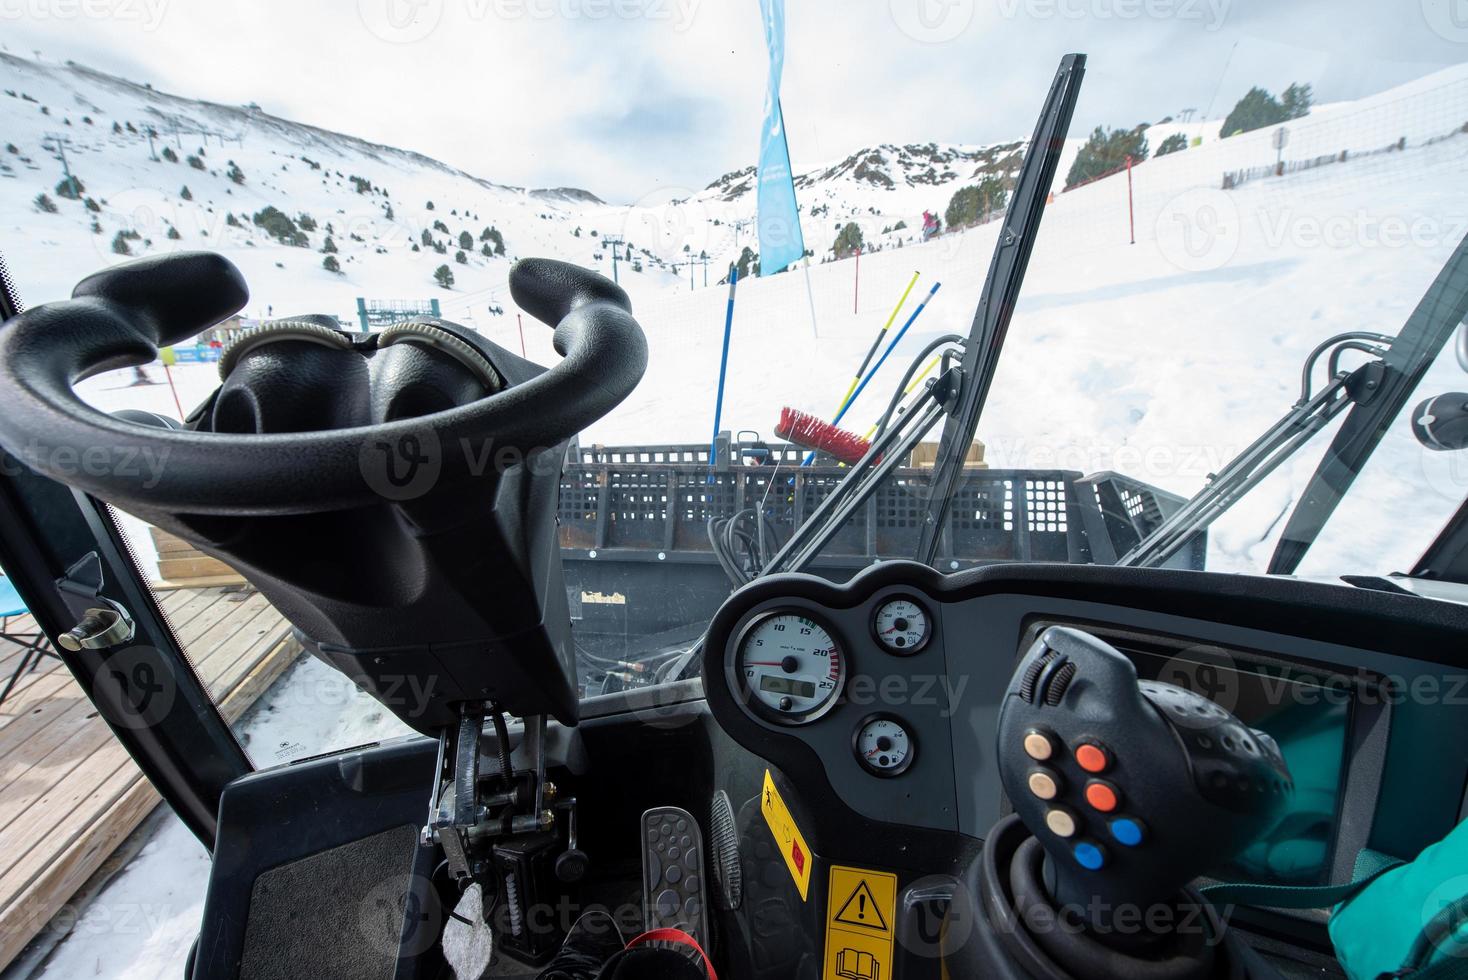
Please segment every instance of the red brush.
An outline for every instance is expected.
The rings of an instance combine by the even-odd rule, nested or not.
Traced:
[[[784,406],[775,431],[777,436],[808,449],[826,453],[844,463],[855,464],[865,457],[871,447],[869,440],[837,427],[819,418]]]

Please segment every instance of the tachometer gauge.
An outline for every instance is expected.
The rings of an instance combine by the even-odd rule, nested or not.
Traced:
[[[815,720],[833,707],[841,691],[845,675],[845,666],[841,652],[829,629],[808,616],[790,612],[776,612],[757,619],[747,627],[739,640],[734,668],[743,702],[755,713],[777,723],[795,725]]]
[[[915,752],[915,741],[903,723],[890,716],[878,715],[868,719],[859,726],[854,737],[853,747],[860,764],[874,775],[889,777],[902,773],[911,765]]]
[[[901,655],[916,653],[926,645],[931,633],[931,623],[925,608],[913,599],[901,597],[888,600],[879,606],[874,617],[874,632],[879,643],[890,652]]]

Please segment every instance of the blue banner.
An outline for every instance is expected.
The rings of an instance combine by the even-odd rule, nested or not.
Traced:
[[[760,275],[778,273],[804,256],[805,249],[800,227],[786,136],[780,104],[780,95],[785,43],[785,0],[760,0],[765,37],[769,53],[769,69],[758,165],[757,190],[759,257]]]

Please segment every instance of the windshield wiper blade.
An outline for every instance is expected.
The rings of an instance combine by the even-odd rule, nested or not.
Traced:
[[[915,558],[922,563],[933,564],[941,543],[943,527],[993,379],[1070,124],[1084,72],[1085,54],[1070,54],[1063,57],[1026,153],[1000,233],[973,321],[961,369],[962,385],[954,410],[944,426],[932,476],[931,490]]]
[[[1267,569],[1269,574],[1293,574],[1374,450],[1468,312],[1468,236],[1464,237],[1402,328],[1383,360],[1383,378],[1371,397],[1358,402],[1344,420],[1290,516]]]
[[[1381,359],[1391,338],[1375,335],[1377,347],[1359,342],[1360,333],[1337,336],[1316,348],[1306,363],[1301,396],[1285,415],[1208,480],[1204,488],[1171,515],[1115,563],[1119,566],[1141,567],[1160,566],[1286,461],[1357,399],[1375,391],[1383,372]],[[1310,392],[1310,368],[1322,353],[1333,345],[1331,379],[1318,393]],[[1347,373],[1336,370],[1339,353],[1347,348],[1377,353],[1377,358]]]

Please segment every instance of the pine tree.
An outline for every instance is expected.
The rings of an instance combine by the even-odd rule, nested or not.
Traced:
[[[186,185],[181,188],[180,196],[182,200],[189,201],[193,201],[193,196],[187,185]]]
[[[1128,156],[1135,164],[1143,161],[1149,156],[1149,148],[1144,125],[1129,130],[1120,128],[1110,130],[1097,126],[1079,152],[1067,175],[1065,185],[1066,189],[1115,171],[1125,166]]]
[[[37,195],[34,199],[34,204],[37,209],[45,213],[57,213],[58,209],[53,200],[43,192]]]
[[[1159,157],[1187,149],[1188,143],[1186,136],[1181,133],[1173,133],[1164,139],[1158,148],[1155,155]]]
[[[171,163],[177,163],[179,158],[176,152],[171,147],[164,147],[160,155],[167,161]]]
[[[1008,192],[1001,177],[986,176],[979,184],[962,188],[954,194],[948,205],[944,216],[946,224],[951,230],[975,225],[985,216],[1004,209]]]
[[[85,189],[80,179],[74,176],[69,176],[62,179],[55,187],[55,192],[58,196],[71,200],[80,200]]]
[[[1254,86],[1232,109],[1221,126],[1220,133],[1225,137],[1231,136],[1278,124],[1289,118],[1284,107],[1268,91]]]
[[[245,181],[245,176],[243,172],[233,160],[228,161],[227,177],[234,183],[242,185]]]
[[[1298,119],[1308,115],[1313,105],[1313,90],[1310,84],[1291,83],[1281,95],[1281,107],[1287,119]]]
[[[327,235],[323,244],[322,249],[322,253],[336,253],[338,249],[331,235]]]
[[[469,250],[473,248],[474,240],[472,235],[467,231],[462,231],[458,239],[460,248],[464,250]]]
[[[863,233],[859,225],[854,222],[849,222],[839,232],[832,246],[835,256],[839,259],[848,257],[853,254],[864,245]]]
[[[171,240],[177,240],[181,239],[181,235],[176,227],[170,226],[166,234],[166,237]]]
[[[434,273],[434,279],[441,288],[448,289],[452,287],[454,283],[454,276],[452,271],[447,264],[438,266]]]
[[[462,249],[455,252],[455,261],[459,264],[467,264],[467,258],[466,254]]]
[[[111,244],[111,249],[113,253],[123,255],[132,255],[125,231],[119,231],[114,237]]]
[[[341,269],[340,264],[334,255],[327,255],[323,258],[322,267],[327,271],[336,274],[341,274]]]

